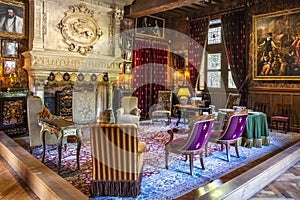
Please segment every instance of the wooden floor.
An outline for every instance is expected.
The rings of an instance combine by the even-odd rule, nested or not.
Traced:
[[[273,198],[274,199],[280,199],[278,198],[285,199],[300,199],[300,162],[297,163],[291,168],[274,181],[270,184],[266,186],[266,187],[251,198],[249,199],[254,200],[260,200],[268,198],[269,199]]]
[[[0,175],[1,179],[0,184],[0,199],[7,200],[15,200],[17,196],[17,199],[26,200],[30,200],[32,199],[37,200],[39,199],[32,191],[24,182],[13,170],[4,159],[0,155]]]
[[[268,185],[262,190],[250,198],[251,200],[256,199],[260,200],[265,199],[300,199],[300,161],[298,160],[295,165],[285,172],[283,171],[281,176],[274,181]],[[0,155],[0,170],[1,174],[0,189],[0,199],[16,199],[16,198],[25,200],[30,199],[39,199],[23,181],[12,169]],[[279,153],[293,144],[291,144],[283,148],[249,164],[230,173],[211,183],[178,198],[182,200],[197,199],[212,199],[207,197],[209,192],[222,185],[227,182],[229,182],[235,177],[248,171],[261,163],[276,154],[281,154]],[[300,144],[299,140],[295,140],[294,144]],[[219,198],[213,198],[216,199],[221,199]]]

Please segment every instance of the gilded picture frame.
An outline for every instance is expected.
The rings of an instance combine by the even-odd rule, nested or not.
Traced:
[[[253,80],[300,80],[300,27],[299,23],[300,19],[300,9],[294,9],[292,10],[284,11],[268,14],[253,16],[253,32],[254,30],[252,45],[253,56],[252,60],[253,66]]]
[[[25,24],[26,20],[25,16],[26,8],[24,3],[8,0],[0,0],[0,36],[2,37],[17,38],[25,38],[26,36]]]
[[[124,63],[124,74],[131,74],[132,72],[132,63]]]
[[[7,76],[10,76],[12,74],[18,73],[17,72],[17,61],[15,60],[8,59],[4,59],[2,60],[3,68],[2,72],[3,76],[9,77]]]
[[[18,42],[14,40],[3,39],[2,42],[2,52],[1,50],[2,57],[8,58],[9,57],[13,58],[17,58],[19,57],[18,50]]]
[[[124,58],[123,56],[124,61],[129,62],[131,62],[133,58],[133,51],[128,49],[126,49],[124,53]]]
[[[148,15],[150,16],[145,16],[138,18],[136,18],[136,26],[135,33],[138,35],[150,37],[160,38],[164,38],[165,19]]]

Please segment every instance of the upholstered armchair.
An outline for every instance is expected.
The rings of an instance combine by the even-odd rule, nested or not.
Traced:
[[[133,96],[123,96],[121,100],[121,106],[120,108],[116,110],[116,115],[117,123],[121,124],[132,123],[139,125],[140,115],[141,110],[138,107],[138,98]]]
[[[42,118],[48,118],[52,115],[49,110],[45,107],[44,106],[40,97],[36,96],[28,96],[27,99],[27,113],[28,129],[31,151],[33,147],[42,145],[42,141],[40,135],[41,126],[39,124],[39,119]],[[58,139],[54,136],[56,135],[46,134],[46,144],[56,144]]]
[[[137,124],[99,124],[90,128],[90,138],[93,172],[92,170],[91,195],[92,197],[101,196],[113,196],[132,197],[136,196],[140,193],[140,189],[142,177],[143,155],[146,149],[146,143],[138,141],[137,132]]]
[[[171,118],[172,100],[172,91],[158,91],[158,97],[157,104],[154,104],[151,109],[150,112],[152,121],[158,120],[158,118],[166,118],[169,124],[171,122]]]

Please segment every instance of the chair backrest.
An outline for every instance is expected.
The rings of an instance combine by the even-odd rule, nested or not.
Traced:
[[[242,94],[234,93],[229,93],[227,98],[226,109],[233,109],[233,106],[238,106],[240,105],[241,95]]]
[[[220,136],[219,140],[235,140],[239,138],[243,132],[246,126],[246,125],[248,114],[239,114],[235,115],[232,115],[229,119],[227,127],[222,135],[223,136]]]
[[[261,102],[255,102],[254,107],[254,111],[257,111],[265,113],[267,112],[269,107],[269,103]]]
[[[138,107],[138,98],[134,96],[126,96],[122,97],[121,103],[121,107],[124,108],[124,113],[126,114],[130,113],[133,109]]]
[[[276,104],[274,108],[273,116],[284,116],[289,117],[291,110],[291,104]]]
[[[172,107],[172,91],[158,91],[158,97],[157,104],[161,107],[166,110],[171,111]]]
[[[179,149],[183,150],[199,150],[204,147],[204,146],[208,140],[211,134],[212,129],[214,121],[214,119],[211,119],[207,120],[199,121],[195,123],[193,128],[189,135],[187,140],[185,144]]]
[[[90,139],[93,168],[92,176],[94,180],[137,180],[140,171],[139,166],[140,162],[138,153],[138,149],[137,126],[134,124],[102,124],[91,127],[90,132]]]

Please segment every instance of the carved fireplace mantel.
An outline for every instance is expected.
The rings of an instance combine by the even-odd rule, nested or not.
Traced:
[[[30,24],[29,33],[30,42],[32,46],[29,51],[22,53],[24,57],[24,68],[28,73],[29,88],[32,93],[39,96],[44,100],[44,87],[48,82],[48,78],[50,74],[59,74],[80,75],[92,77],[96,77],[100,84],[105,81],[110,91],[107,92],[99,87],[101,91],[97,90],[95,97],[108,98],[108,103],[101,107],[111,108],[112,97],[111,93],[113,80],[119,75],[119,64],[123,61],[121,57],[120,41],[120,22],[123,18],[124,12],[124,6],[132,4],[133,0],[116,0],[112,2],[107,0],[83,0],[79,1],[71,0],[66,1],[50,0],[29,0],[29,20],[34,22]],[[79,113],[77,111],[78,116],[84,116]],[[93,104],[95,104],[96,100],[92,100]],[[108,81],[104,80],[106,77]]]

